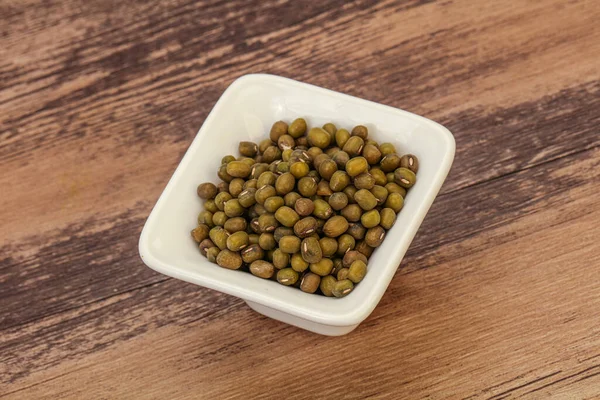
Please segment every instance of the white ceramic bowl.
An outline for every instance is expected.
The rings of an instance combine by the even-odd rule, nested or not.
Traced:
[[[285,78],[262,74],[254,74],[241,77],[231,84],[215,105],[164,190],[147,220],[139,240],[139,249],[143,262],[153,269],[166,275],[242,298],[255,311],[275,319],[318,333],[328,335],[342,335],[350,332],[372,312],[388,286],[415,234],[442,185],[452,164],[455,148],[454,138],[448,129],[432,121],[408,112]],[[320,126],[329,121],[347,129],[359,124],[368,126],[370,136],[379,142],[392,142],[400,153],[413,153],[419,158],[420,164],[416,185],[409,191],[403,209],[382,244],[369,259],[367,276],[347,297],[339,299],[310,294],[253,276],[248,273],[224,269],[207,261],[199,252],[189,233],[195,226],[201,203],[196,194],[196,188],[199,183],[209,181],[217,182],[216,172],[222,157],[227,154],[237,154],[237,144],[243,140],[259,141],[266,138],[272,124],[278,120],[290,121],[299,116],[305,117],[309,126]]]

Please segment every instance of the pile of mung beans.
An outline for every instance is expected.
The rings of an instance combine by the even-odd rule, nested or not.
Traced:
[[[216,173],[222,181],[216,185],[210,182],[199,184],[197,195],[204,200],[204,210],[198,215],[198,225],[191,233],[201,252],[208,260],[228,269],[248,271],[257,277],[275,280],[283,285],[297,287],[306,293],[320,293],[326,296],[344,297],[366,276],[368,259],[376,247],[380,246],[403,206],[406,193],[416,182],[418,159],[410,154],[400,156],[392,143],[379,144],[368,137],[368,129],[361,124],[349,131],[331,123],[308,129],[306,119],[298,118],[289,124],[283,121],[274,122],[267,139],[257,143],[246,141],[239,143],[240,156],[226,155]]]

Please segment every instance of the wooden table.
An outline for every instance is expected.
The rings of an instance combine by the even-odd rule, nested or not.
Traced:
[[[346,2],[144,1],[63,1],[1,0],[0,51],[0,239],[0,398],[5,399],[86,399],[359,398],[424,399],[600,398],[600,6],[596,0]],[[142,225],[178,162],[221,93],[236,77],[253,71],[278,74],[422,114],[447,126],[456,136],[457,152],[453,169],[379,306],[355,332],[340,338],[323,337],[259,316],[238,299],[159,275],[142,264],[136,246]]]

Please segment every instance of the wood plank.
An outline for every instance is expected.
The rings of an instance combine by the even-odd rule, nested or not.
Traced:
[[[74,314],[72,320],[49,321],[35,327],[12,330],[1,353],[8,370],[2,375],[12,377],[11,390],[19,390],[7,398],[46,398],[91,396],[164,396],[183,399],[193,392],[208,398],[264,395],[295,398],[313,394],[332,398],[341,393],[390,398],[402,392],[412,398],[464,398],[500,398],[529,392],[550,395],[566,391],[576,397],[600,394],[596,383],[600,369],[600,336],[595,323],[600,302],[600,285],[594,278],[600,255],[596,229],[600,221],[600,202],[594,194],[600,186],[600,149],[518,173],[514,184],[522,188],[538,181],[542,168],[547,176],[576,182],[560,191],[541,184],[537,207],[520,211],[519,219],[507,214],[505,224],[494,223],[493,218],[473,222],[469,238],[440,245],[438,251],[448,257],[436,263],[436,267],[398,275],[375,312],[354,334],[341,338],[321,337],[254,314],[238,300],[172,280],[132,292]],[[286,370],[292,364],[312,378],[281,385],[280,376],[271,372]],[[475,196],[490,197],[496,193],[495,180],[469,189]],[[470,210],[457,208],[455,221],[472,215]],[[334,357],[339,368],[334,368],[321,357]],[[446,196],[456,198],[456,206],[463,204],[458,192]],[[378,336],[377,346],[371,339]]]

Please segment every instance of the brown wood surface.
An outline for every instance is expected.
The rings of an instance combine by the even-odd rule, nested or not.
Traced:
[[[535,398],[600,399],[600,5],[595,0],[477,1],[458,0],[360,1],[184,1],[0,0],[0,319],[0,399],[112,398],[209,399],[287,398],[492,399]],[[458,150],[452,171],[378,308],[354,333],[337,339],[320,336],[259,316],[238,299],[159,275],[143,265],[137,253],[137,239],[146,217],[197,130],[222,92],[237,76],[254,72],[274,73],[419,113],[445,124],[455,135]]]

